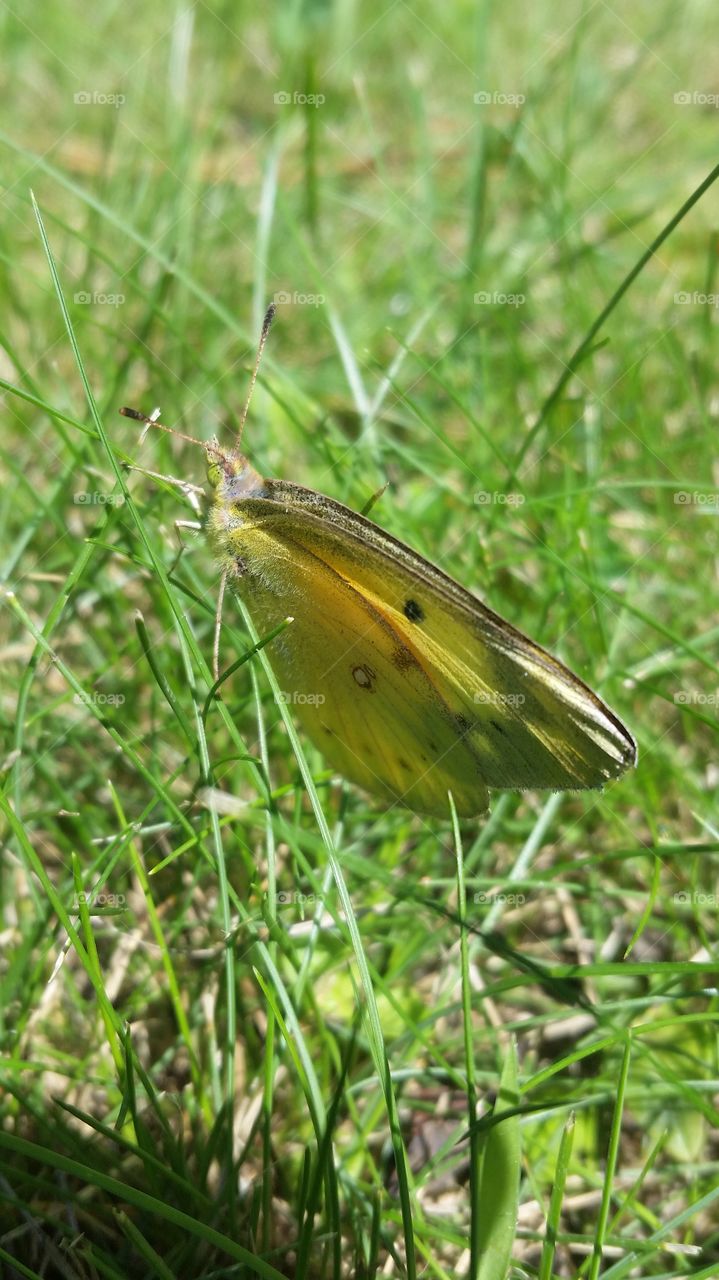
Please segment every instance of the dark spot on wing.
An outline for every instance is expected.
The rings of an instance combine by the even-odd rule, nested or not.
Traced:
[[[408,599],[404,605],[404,614],[411,622],[419,622],[423,621],[425,616],[424,611],[420,605],[413,599]]]
[[[411,766],[403,757],[399,757],[398,762],[399,766],[406,771],[411,771]]]
[[[357,685],[361,688],[369,692],[375,692],[376,673],[372,668],[365,664],[358,664],[352,668],[352,675]]]
[[[504,735],[505,731],[503,727],[500,723],[493,719],[489,721],[490,724],[499,734]]]

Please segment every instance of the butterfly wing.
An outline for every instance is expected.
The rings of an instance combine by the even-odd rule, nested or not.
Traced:
[[[423,812],[448,814],[447,791],[451,789],[459,812],[467,816],[486,809],[488,787],[570,789],[599,787],[635,762],[636,748],[629,732],[603,702],[566,667],[486,607],[435,566],[358,514],[326,497],[285,481],[266,480],[253,489],[232,480],[218,496],[209,527],[225,564],[263,632],[291,613],[295,623],[273,643],[271,659],[305,728],[333,766],[361,786]],[[325,697],[325,703],[299,701],[304,696]]]

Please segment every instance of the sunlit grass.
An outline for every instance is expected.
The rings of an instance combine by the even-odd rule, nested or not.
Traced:
[[[617,289],[716,162],[708,4],[685,15],[604,8],[470,16],[459,10],[193,11],[168,24],[159,12],[101,10],[96,20],[46,5],[42,32],[8,14],[4,66],[17,106],[4,120],[2,437],[3,731],[2,1197],[0,1257],[19,1274],[364,1276],[402,1274],[503,1276],[507,1249],[528,1276],[710,1275],[716,1246],[716,1044],[714,1014],[717,687],[716,192],[710,188],[632,282],[565,386],[561,374]],[[237,669],[209,701],[218,572],[202,535],[174,524],[198,519],[191,494],[146,472],[204,485],[202,451],[118,417],[121,404],[137,405],[198,438],[233,439],[265,303],[284,293],[246,428],[245,447],[260,470],[314,487],[360,510],[389,481],[371,515],[573,666],[622,715],[639,740],[640,768],[600,795],[495,794],[488,819],[451,825],[384,808],[337,779],[295,728],[271,681],[271,643]],[[254,644],[240,606],[226,599],[220,663],[226,669]],[[42,214],[51,258],[30,205],[31,187]],[[521,1141],[518,1223],[512,1210]]]

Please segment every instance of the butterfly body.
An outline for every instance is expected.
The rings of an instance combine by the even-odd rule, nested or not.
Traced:
[[[310,738],[339,773],[389,803],[447,817],[450,789],[460,816],[476,815],[488,808],[488,788],[582,789],[602,786],[635,762],[637,747],[621,721],[576,675],[428,561],[364,517],[328,497],[286,481],[263,478],[243,456],[213,448],[208,453],[214,495],[207,531],[230,583],[245,600],[261,635],[291,616],[294,621],[272,643],[268,651],[283,694]]]

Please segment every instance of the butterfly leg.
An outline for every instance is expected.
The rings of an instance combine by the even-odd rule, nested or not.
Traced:
[[[178,540],[179,548],[169,570],[170,575],[174,573],[180,560],[182,555],[187,548],[187,544],[182,541],[181,530],[184,528],[191,529],[195,531],[201,530],[202,526],[200,522],[183,520],[177,520],[173,523]]]
[[[228,570],[224,569],[220,581],[217,606],[215,618],[215,623],[213,647],[213,677],[216,682],[219,680],[219,655],[220,635],[222,619],[222,610],[228,575]]]

